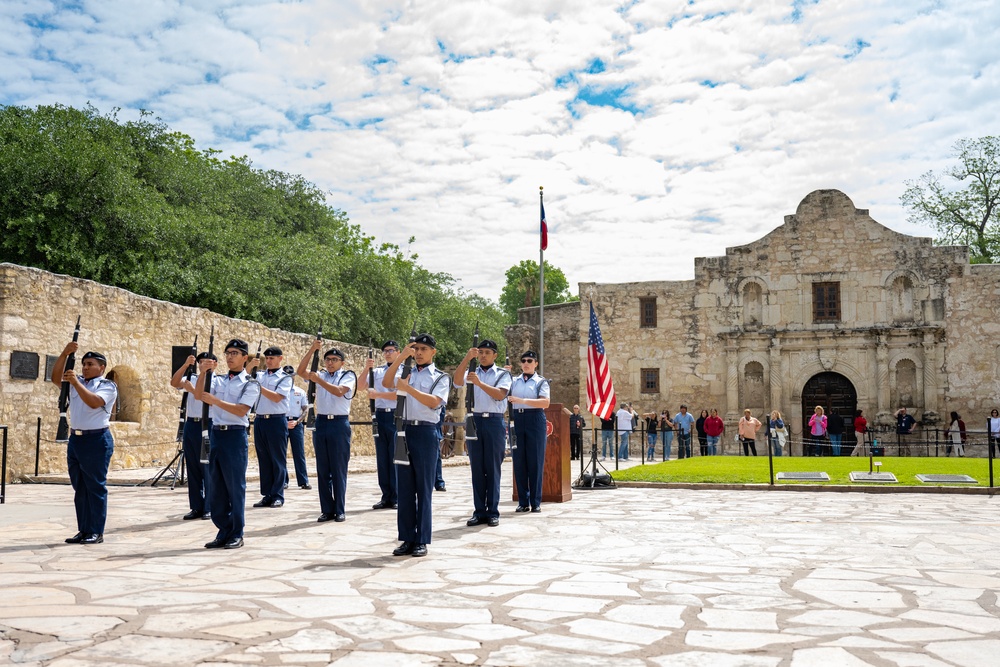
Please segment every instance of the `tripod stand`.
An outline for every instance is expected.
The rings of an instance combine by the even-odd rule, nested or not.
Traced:
[[[185,464],[183,454],[183,447],[179,447],[173,459],[151,479],[150,486],[155,487],[160,480],[169,472],[170,486],[172,491],[177,483],[184,484],[185,480]]]
[[[599,463],[598,457],[597,442],[595,437],[592,443],[590,462],[572,486],[577,489],[607,489],[618,488],[610,474],[604,466]],[[605,472],[599,474],[598,467]]]

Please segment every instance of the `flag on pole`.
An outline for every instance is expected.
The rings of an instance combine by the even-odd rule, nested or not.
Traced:
[[[545,251],[547,248],[547,227],[543,201],[540,200],[540,247],[541,251]]]
[[[610,419],[616,403],[616,397],[605,353],[604,343],[593,306],[591,301],[590,306],[590,318],[587,355],[588,363],[587,383],[588,411],[593,414],[603,419]]]

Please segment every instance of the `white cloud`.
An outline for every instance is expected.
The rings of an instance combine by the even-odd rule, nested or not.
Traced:
[[[55,102],[123,109],[123,119],[145,107],[204,146],[251,157],[258,166],[300,173],[330,192],[330,201],[378,239],[405,245],[411,235],[427,268],[454,273],[467,288],[497,297],[507,266],[537,255],[537,186],[544,185],[551,240],[547,259],[566,270],[571,282],[675,279],[692,275],[694,256],[723,254],[725,247],[748,242],[775,227],[813,189],[837,187],[885,224],[905,232],[929,234],[908,224],[897,201],[905,180],[944,166],[956,139],[997,133],[994,105],[1000,91],[1000,43],[993,38],[1000,21],[991,0],[801,2],[748,0],[508,1],[222,2],[91,0],[73,5],[24,0],[0,4],[0,103],[30,105]],[[478,248],[476,262],[454,261]]]

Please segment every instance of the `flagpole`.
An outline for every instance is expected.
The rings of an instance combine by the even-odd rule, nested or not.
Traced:
[[[539,232],[540,236],[540,255],[539,266],[540,270],[539,307],[539,353],[538,374],[543,376],[544,348],[544,258],[545,241],[542,236],[542,225],[544,221],[543,186],[539,186],[540,208],[540,213],[541,219]]]

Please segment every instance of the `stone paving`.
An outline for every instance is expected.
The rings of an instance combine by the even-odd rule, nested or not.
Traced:
[[[1000,665],[1000,558],[999,499],[983,496],[637,489],[578,491],[570,503],[544,505],[542,514],[513,514],[510,463],[506,463],[501,524],[498,528],[464,526],[471,509],[467,468],[446,467],[447,492],[434,494],[435,535],[426,558],[395,557],[395,513],[368,509],[377,498],[375,475],[361,472],[349,477],[347,522],[319,524],[316,492],[290,489],[284,509],[250,509],[244,549],[207,551],[201,546],[215,534],[210,522],[179,520],[187,508],[184,489],[113,487],[105,544],[89,547],[62,544],[75,530],[69,486],[12,485],[0,515],[0,663],[78,667],[102,665],[299,665],[310,666],[565,665],[774,667]]]

